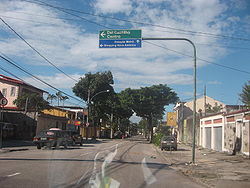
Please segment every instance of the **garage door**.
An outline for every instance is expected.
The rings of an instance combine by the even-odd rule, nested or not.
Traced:
[[[214,127],[213,131],[214,129],[214,150],[218,151],[222,151],[222,127]]]
[[[211,149],[211,128],[209,127],[210,128],[205,128],[205,148]]]

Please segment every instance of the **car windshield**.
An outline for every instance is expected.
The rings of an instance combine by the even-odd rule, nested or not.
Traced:
[[[55,132],[56,131],[52,131],[48,130],[50,131],[42,131],[36,136],[52,136],[56,135]]]
[[[250,0],[0,0],[0,188],[151,188],[158,188],[239,187],[250,187]]]
[[[175,141],[175,138],[171,137],[163,137],[162,140],[167,141]]]

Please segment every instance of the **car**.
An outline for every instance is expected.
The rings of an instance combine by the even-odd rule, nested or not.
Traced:
[[[114,138],[118,139],[122,139],[124,136],[124,134],[120,131],[116,131],[114,134]]]
[[[44,130],[40,132],[33,138],[33,142],[37,147],[37,149],[41,149],[43,146],[47,146],[48,148],[55,147],[59,148],[60,146],[64,146],[64,148],[68,148],[66,147],[72,142],[71,138],[66,131],[64,131],[60,129],[54,128],[52,128],[48,130]]]
[[[173,136],[163,136],[161,140],[161,145],[160,143],[161,150],[167,149],[171,149],[169,150],[173,149],[177,151],[177,139]]]
[[[70,141],[72,142],[72,145],[80,144],[78,145],[82,146],[83,142],[83,138],[77,131],[69,130],[68,129],[67,133],[70,137]]]

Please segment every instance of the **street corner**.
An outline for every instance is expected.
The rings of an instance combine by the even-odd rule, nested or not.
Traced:
[[[0,149],[0,155],[2,153],[6,153],[10,152],[9,149]]]
[[[13,152],[20,151],[26,151],[30,149],[28,148],[3,148],[5,149],[0,149],[0,154],[3,153]]]

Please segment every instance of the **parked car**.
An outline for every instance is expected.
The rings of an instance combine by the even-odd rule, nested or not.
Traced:
[[[83,137],[76,131],[68,130],[67,132],[71,139],[72,143],[72,145],[79,144],[81,147],[83,143]]]
[[[162,136],[161,142],[161,146],[160,144],[161,150],[168,149],[173,149],[177,151],[177,139],[173,136],[164,136],[163,138]]]
[[[48,148],[55,147],[64,146],[64,148],[68,148],[67,147],[72,141],[71,137],[69,136],[67,132],[60,129],[54,128],[51,129],[42,131],[36,135],[33,139],[33,143],[37,146],[37,149],[41,149],[43,146],[47,146]]]
[[[124,134],[120,131],[116,131],[114,134],[114,138],[121,139],[123,138]]]

